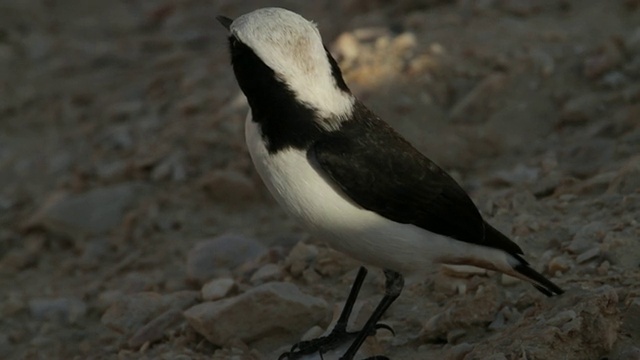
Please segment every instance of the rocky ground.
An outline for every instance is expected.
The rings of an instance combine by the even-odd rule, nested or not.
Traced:
[[[461,182],[490,222],[523,246],[532,264],[568,291],[563,296],[547,299],[530,286],[510,278],[466,268],[442,268],[430,277],[414,279],[384,318],[397,334],[381,331],[366,344],[363,354],[385,354],[392,359],[593,359],[640,360],[640,3],[636,0],[520,0],[290,1],[4,0],[0,3],[0,359],[272,359],[301,338],[323,333],[345,297],[360,264],[326,248],[321,239],[309,236],[280,210],[257,178],[244,145],[243,126],[246,104],[229,69],[225,30],[213,19],[218,13],[234,17],[258,7],[279,4],[318,22],[326,43],[340,62],[349,85],[361,99]],[[372,268],[358,303],[356,323],[361,323],[381,296],[384,277]]]

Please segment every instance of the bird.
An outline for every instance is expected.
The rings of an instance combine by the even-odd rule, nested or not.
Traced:
[[[519,246],[485,220],[468,194],[452,177],[418,150],[356,97],[347,86],[337,62],[324,45],[317,25],[294,12],[283,8],[270,7],[257,9],[233,19],[223,16],[216,17],[227,30],[231,64],[237,83],[247,99],[249,110],[245,122],[245,139],[254,166],[270,193],[289,214],[331,247],[369,266],[382,268],[386,279],[384,296],[360,332],[349,333],[341,326],[324,339],[298,344],[281,358],[296,359],[304,351],[321,351],[339,338],[355,338],[341,359],[352,360],[366,338],[382,326],[377,322],[402,292],[405,277],[438,264],[471,265],[508,274],[528,282],[547,296],[563,294],[563,290],[530,266]],[[354,284],[349,300],[356,296],[362,280],[359,275],[360,284]],[[342,314],[348,316],[349,308]]]

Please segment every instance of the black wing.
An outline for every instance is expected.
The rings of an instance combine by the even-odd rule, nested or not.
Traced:
[[[522,249],[484,221],[476,207],[464,190],[445,172],[418,151],[398,134],[393,129],[362,106],[357,109],[357,113],[364,109],[367,113],[344,123],[340,131],[331,132],[315,142],[309,150],[309,156],[334,182],[344,193],[360,206],[399,223],[413,224],[426,230],[462,241],[498,248],[514,254],[522,254]]]

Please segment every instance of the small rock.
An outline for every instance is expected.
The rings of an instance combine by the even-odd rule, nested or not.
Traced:
[[[0,355],[1,357],[6,359],[10,358],[10,354],[14,351],[15,346],[11,340],[9,335],[7,334],[0,334]]]
[[[624,56],[620,47],[612,38],[604,44],[592,54],[587,56],[584,61],[584,74],[587,79],[594,79],[611,70],[622,63]]]
[[[189,278],[203,283],[212,278],[227,275],[236,268],[246,262],[256,258],[264,254],[268,250],[265,246],[254,239],[243,236],[226,234],[212,239],[203,240],[196,243],[189,252],[187,256],[187,273]]]
[[[75,323],[77,320],[85,315],[87,311],[87,305],[82,300],[75,298],[56,298],[50,299],[41,298],[37,299],[29,300],[29,308],[32,316],[39,320],[47,319],[48,320],[61,320],[71,323]]]
[[[275,281],[283,279],[283,271],[279,265],[269,263],[263,266],[256,271],[251,277],[250,282],[255,285],[271,281]]]
[[[453,346],[447,351],[446,358],[448,360],[463,360],[466,355],[473,350],[474,346],[475,345],[464,342],[463,343],[457,344]]]
[[[599,109],[601,109],[603,105],[601,97],[593,93],[588,93],[573,98],[566,102],[560,111],[559,118],[557,126],[578,125],[585,123],[597,116]]]
[[[293,276],[301,276],[305,269],[309,267],[311,263],[315,261],[317,257],[319,252],[317,247],[313,245],[309,245],[302,242],[298,242],[291,250],[288,256],[285,260],[285,266]]]
[[[497,72],[489,75],[477,84],[476,87],[458,101],[452,108],[450,114],[451,121],[458,123],[472,124],[485,122],[492,111],[491,107],[495,106],[494,101],[498,93],[504,89],[507,83],[508,79],[507,75]]]
[[[612,193],[617,193],[625,195],[640,191],[640,156],[635,156],[630,159],[621,167],[616,176],[612,180],[607,192]]]
[[[28,221],[24,226],[28,229],[40,227],[55,233],[66,235],[74,239],[81,239],[88,236],[104,234],[121,224],[127,209],[135,203],[145,186],[132,182],[94,189],[85,193],[77,194],[54,193]]]
[[[606,224],[601,221],[594,221],[583,226],[577,231],[567,248],[572,254],[579,254],[590,249],[601,240],[603,239],[607,228]]]
[[[538,1],[532,0],[502,0],[499,2],[502,9],[514,15],[522,17],[528,17],[541,10],[541,7]]]
[[[490,181],[493,183],[510,185],[521,184],[525,183],[532,184],[537,183],[540,172],[539,168],[529,167],[523,164],[518,164],[516,167],[510,170],[501,170],[496,172],[493,177]]]
[[[150,292],[142,292],[118,298],[107,310],[101,318],[101,322],[108,327],[121,333],[125,333],[134,331],[142,326],[146,323],[154,316],[163,311],[166,305],[161,294]]]
[[[600,264],[596,270],[596,273],[599,275],[603,276],[608,274],[610,268],[610,264],[609,261],[605,260]]]
[[[338,36],[338,38],[334,41],[332,50],[343,66],[348,67],[357,58],[360,52],[358,39],[351,32],[345,32]]]
[[[176,182],[182,181],[186,179],[186,173],[185,156],[184,151],[175,151],[155,165],[150,175],[152,180],[157,181],[168,179],[168,180]]]
[[[106,113],[108,117],[112,119],[117,121],[121,121],[131,119],[137,117],[142,114],[145,108],[145,102],[138,100],[132,100],[130,101],[122,102],[113,104],[106,109]]]
[[[159,340],[163,337],[164,332],[168,329],[180,323],[184,318],[181,310],[174,308],[166,311],[158,316],[142,327],[138,329],[128,341],[128,345],[132,348],[136,349],[148,342],[149,343]]]
[[[233,289],[236,285],[234,280],[230,278],[221,278],[219,279],[214,279],[208,282],[202,287],[201,291],[203,300],[208,301],[214,301],[226,297]]]
[[[136,331],[146,324],[155,317],[170,309],[182,310],[190,306],[195,303],[200,294],[196,291],[181,291],[175,293],[163,295],[151,292],[142,292],[119,297],[114,302],[106,311],[101,318],[102,323],[112,329],[121,333],[131,333]]]
[[[198,304],[187,310],[184,314],[191,326],[215,345],[222,346],[234,339],[238,339],[244,342],[249,342],[269,336],[288,335],[297,336],[329,315],[329,310],[327,304],[324,300],[304,294],[292,283],[270,282],[254,288],[238,296],[217,301]]]
[[[561,255],[555,257],[550,260],[547,267],[550,274],[564,273],[568,271],[572,266],[571,262],[565,255]]]
[[[598,247],[594,247],[578,255],[576,259],[577,263],[581,264],[590,260],[596,257],[600,254],[600,248]]]
[[[580,178],[585,178],[593,176],[602,171],[602,169],[609,166],[613,161],[615,154],[616,141],[604,138],[595,137],[588,140],[569,145],[562,149],[559,153],[559,160],[568,174]]]
[[[447,343],[452,344],[456,343],[458,339],[459,339],[465,335],[466,335],[467,331],[463,329],[455,329],[448,332],[446,337],[447,341]]]
[[[619,356],[618,359],[621,360],[640,360],[640,347],[633,346],[629,346],[629,347],[621,351]]]
[[[232,204],[237,204],[255,199],[258,193],[257,188],[253,181],[243,174],[233,170],[216,170],[202,176],[198,181],[199,186],[205,190],[214,200]]]
[[[494,321],[500,306],[499,293],[497,285],[489,283],[485,286],[479,287],[475,294],[467,294],[451,300],[445,308],[426,322],[421,331],[419,337],[425,341],[440,338],[444,336],[453,330],[466,329],[476,326],[485,326]]]
[[[79,265],[86,269],[95,269],[101,265],[100,261],[109,253],[110,248],[109,239],[105,237],[98,237],[88,241],[84,244],[84,248],[82,254],[78,260]]]

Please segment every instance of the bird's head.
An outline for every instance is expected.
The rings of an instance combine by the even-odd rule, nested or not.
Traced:
[[[218,19],[230,32],[229,42],[233,67],[238,83],[251,104],[256,101],[269,101],[269,96],[284,96],[280,94],[269,94],[274,91],[286,91],[298,101],[313,109],[322,117],[341,117],[350,112],[353,105],[354,99],[344,82],[338,65],[323,45],[317,26],[296,13],[280,8],[263,8],[243,15],[234,20],[219,15]]]

